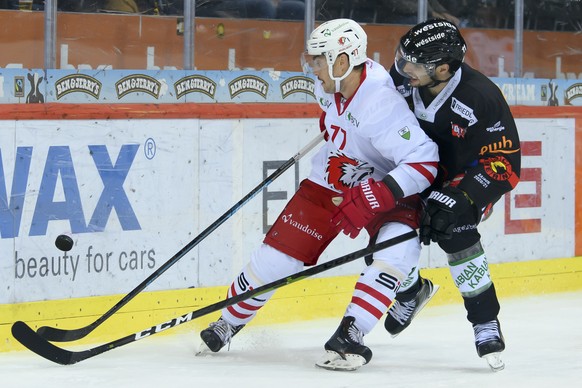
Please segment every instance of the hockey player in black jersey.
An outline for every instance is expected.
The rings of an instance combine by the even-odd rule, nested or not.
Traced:
[[[420,233],[422,242],[426,245],[434,241],[446,252],[451,274],[464,300],[468,320],[473,324],[477,354],[486,359],[493,370],[502,370],[504,365],[499,356],[505,345],[498,318],[500,308],[477,227],[487,216],[493,204],[518,184],[520,171],[520,144],[516,126],[508,105],[498,87],[484,75],[464,63],[466,44],[457,27],[447,20],[432,19],[414,26],[402,37],[390,72],[397,88],[406,98],[425,132],[438,144],[440,160],[437,180],[426,193],[426,207]],[[397,335],[409,325],[412,319],[433,293],[433,283],[413,272],[408,283],[404,282],[385,320],[385,327],[393,335]]]

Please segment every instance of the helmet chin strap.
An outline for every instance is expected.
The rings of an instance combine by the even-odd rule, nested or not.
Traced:
[[[333,66],[328,66],[330,78],[335,82],[335,93],[340,93],[341,81],[344,79],[352,72],[354,66],[350,64],[349,67],[343,75],[339,77],[334,77],[333,74]]]

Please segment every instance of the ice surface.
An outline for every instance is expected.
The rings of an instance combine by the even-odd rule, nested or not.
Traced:
[[[97,387],[102,388],[132,387],[147,388],[189,387],[235,388],[290,387],[296,388],[387,387],[546,387],[579,386],[582,375],[582,291],[502,300],[500,319],[508,349],[501,355],[506,365],[505,370],[495,373],[476,355],[471,325],[465,320],[465,312],[461,304],[433,307],[429,304],[408,329],[393,340],[380,322],[364,340],[374,353],[373,361],[354,372],[336,372],[315,368],[314,363],[323,353],[323,344],[334,331],[341,317],[282,325],[247,327],[235,337],[229,351],[195,357],[199,342],[198,333],[181,334],[148,338],[113,350],[71,366],[59,366],[28,351],[0,353],[0,387],[7,388]]]

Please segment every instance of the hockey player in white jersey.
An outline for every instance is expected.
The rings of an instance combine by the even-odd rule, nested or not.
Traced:
[[[437,146],[422,130],[404,99],[396,89],[386,69],[366,56],[367,36],[360,25],[350,19],[337,19],[324,23],[311,33],[303,62],[316,76],[316,98],[323,111],[320,122],[326,141],[313,158],[311,171],[268,232],[263,242],[229,288],[228,298],[300,271],[306,265],[314,265],[323,251],[341,231],[354,239],[364,228],[380,242],[419,228],[421,204],[418,194],[431,185],[437,173],[438,153]],[[352,299],[337,330],[325,345],[326,354],[316,365],[329,369],[352,370],[370,362],[372,351],[364,345],[363,337],[370,332],[392,303],[400,283],[418,264],[421,242],[416,238],[378,252],[374,256],[373,264],[364,268],[356,284]],[[232,337],[255,316],[257,312],[271,297],[271,292],[223,309],[221,318],[200,333],[201,337],[210,350],[216,352],[229,343]]]

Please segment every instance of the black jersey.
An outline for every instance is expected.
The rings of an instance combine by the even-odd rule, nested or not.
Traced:
[[[499,89],[491,80],[466,64],[462,65],[443,90],[431,101],[422,99],[428,91],[423,88],[411,88],[403,77],[392,66],[390,73],[397,88],[406,99],[413,110],[422,128],[437,144],[439,148],[440,164],[439,177],[435,183],[441,185],[445,181],[460,180],[459,187],[481,208],[496,201],[505,193],[513,189],[519,181],[521,158],[520,143],[516,125],[508,105]]]

